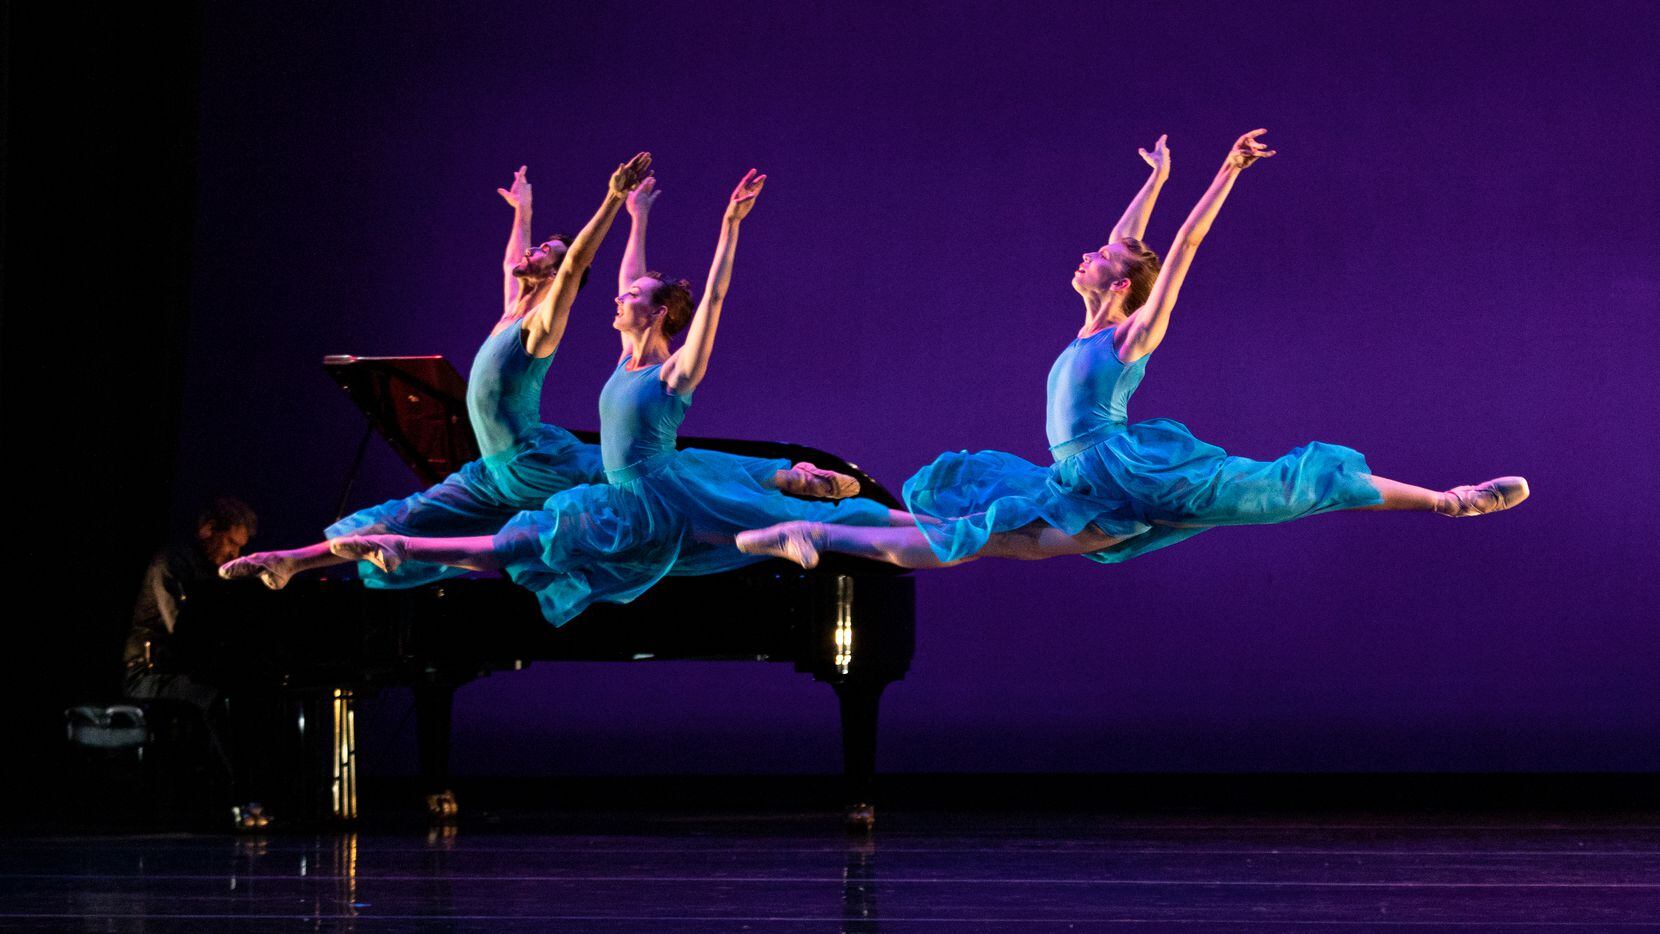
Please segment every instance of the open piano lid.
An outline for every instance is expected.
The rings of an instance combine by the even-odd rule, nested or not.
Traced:
[[[443,356],[377,357],[331,355],[324,358],[324,367],[332,380],[344,390],[368,418],[373,429],[381,434],[424,483],[434,485],[479,455],[465,406],[466,382]]]

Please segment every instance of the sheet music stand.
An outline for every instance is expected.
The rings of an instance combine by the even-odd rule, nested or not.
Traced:
[[[466,410],[466,382],[443,356],[379,357],[331,355],[324,358],[323,365],[330,378],[342,388],[369,420],[344,483],[335,514],[336,519],[343,515],[371,436],[378,431],[425,485],[435,484],[479,455]]]

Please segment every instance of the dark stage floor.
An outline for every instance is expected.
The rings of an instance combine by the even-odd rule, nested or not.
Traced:
[[[23,931],[766,931],[1489,931],[1660,929],[1660,813],[1445,816],[1425,812],[1228,815],[1195,812],[1158,815],[886,811],[872,836],[848,836],[834,814],[791,811],[651,813],[637,811],[575,814],[508,812],[479,817],[447,832],[391,823],[350,833],[276,833],[259,839],[184,833],[8,832],[0,850],[0,930]]]

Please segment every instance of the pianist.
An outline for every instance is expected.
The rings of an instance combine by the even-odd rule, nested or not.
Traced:
[[[216,579],[219,566],[236,558],[257,530],[257,515],[244,503],[232,497],[219,497],[210,502],[197,516],[193,536],[160,549],[148,564],[136,602],[124,654],[127,696],[137,699],[167,698],[186,701],[206,710],[218,693],[176,669],[176,660],[172,657],[171,642],[181,607],[191,592]]]
[[[134,606],[132,621],[124,649],[125,676],[124,695],[136,701],[177,701],[197,709],[205,726],[208,750],[223,779],[230,780],[234,772],[226,746],[228,728],[219,690],[184,671],[174,650],[174,632],[183,606],[194,593],[216,581],[218,567],[236,558],[257,530],[257,515],[248,505],[232,497],[218,497],[207,504],[197,515],[191,535],[158,551],[148,565]]]

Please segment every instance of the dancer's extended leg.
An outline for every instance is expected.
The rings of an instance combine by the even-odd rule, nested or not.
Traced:
[[[765,528],[781,528],[785,526],[823,526],[837,528],[856,528],[875,529],[881,526],[871,525],[855,526],[847,523],[852,521],[844,517],[839,519],[793,520],[774,524]],[[693,538],[701,542],[723,546],[736,546],[738,536],[749,533],[734,533],[724,530],[693,532]],[[886,512],[886,525],[891,528],[916,530],[916,521],[910,512],[889,508]],[[908,543],[900,544],[883,539],[883,546],[891,545],[902,553],[909,555]],[[849,546],[862,549],[846,553],[864,554],[870,546],[848,542]],[[738,547],[739,551],[757,554],[773,554],[766,551],[747,551],[742,547]],[[884,556],[870,555],[880,560],[889,560]],[[829,550],[846,551],[842,548],[833,548]],[[938,566],[934,565],[907,565],[903,566]],[[874,517],[865,515],[866,520]],[[813,564],[818,563],[815,556]]]
[[[1372,475],[1367,478],[1382,496],[1382,503],[1357,508],[1364,510],[1383,511],[1428,511],[1456,517],[1480,515],[1513,507],[1527,498],[1530,492],[1526,479],[1514,476],[1500,477],[1478,485],[1456,487],[1447,491],[1436,491]]]
[[[944,567],[915,526],[859,527],[804,521],[792,521],[736,535],[736,546],[741,552],[784,558],[807,568],[818,565],[821,552],[832,551],[869,558],[908,568]]]
[[[1099,531],[1092,526],[1075,535],[1071,535],[1040,521],[1015,530],[992,534],[980,552],[980,556],[999,557],[1020,560],[1039,560],[1049,558],[1084,554],[1105,549],[1121,541]]]
[[[405,561],[411,560],[481,571],[502,570],[503,562],[495,549],[493,536],[446,538],[429,538],[392,535],[368,535],[339,538],[328,543],[331,551],[342,559],[367,561],[389,574]]]
[[[1501,477],[1477,485],[1456,487],[1448,491],[1437,491],[1373,475],[1366,475],[1365,479],[1378,491],[1383,501],[1372,505],[1349,507],[1361,511],[1423,511],[1458,517],[1481,515],[1513,507],[1527,498],[1530,492],[1526,480],[1520,477]],[[1166,519],[1153,519],[1152,524],[1180,528],[1205,528],[1210,524]]]
[[[296,549],[253,553],[228,562],[219,569],[219,575],[226,579],[237,579],[257,576],[269,589],[281,590],[293,575],[304,571],[347,563],[348,559],[339,556],[331,552],[327,541]]]
[[[1039,521],[1020,529],[993,534],[977,554],[956,562],[942,562],[929,545],[925,535],[911,522],[886,528],[852,526],[797,521],[739,534],[736,544],[740,551],[785,558],[808,568],[817,565],[821,551],[831,551],[874,559],[908,568],[930,568],[952,566],[982,557],[1000,557],[1021,560],[1034,560],[1097,551],[1115,544],[1117,540],[1090,528],[1073,536]]]

